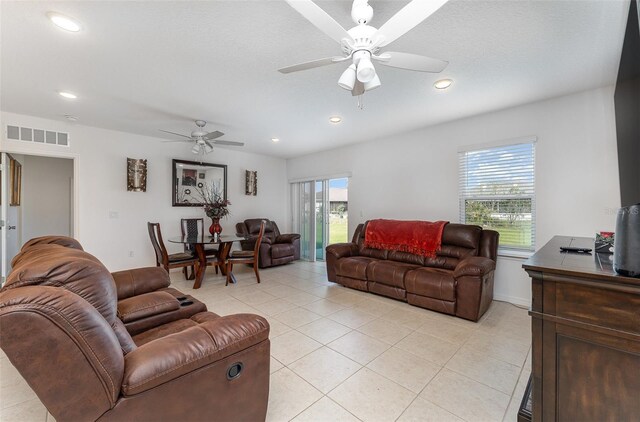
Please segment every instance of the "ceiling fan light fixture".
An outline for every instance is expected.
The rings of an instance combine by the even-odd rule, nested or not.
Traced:
[[[206,154],[210,153],[214,150],[213,149],[212,147],[208,145],[204,145],[204,147],[203,147]]]
[[[361,82],[366,84],[374,79],[376,75],[375,69],[369,57],[364,57],[359,60],[357,67],[357,79]]]
[[[377,88],[381,86],[381,82],[379,77],[376,73],[371,81],[364,83],[364,88],[365,92],[370,91]]]
[[[200,145],[196,143],[193,147],[191,151],[195,154],[199,154],[200,150]]]
[[[444,90],[448,88],[452,85],[453,81],[452,79],[443,79],[436,81],[434,84],[434,88],[438,89],[439,90]]]
[[[356,64],[351,64],[342,74],[337,84],[343,89],[351,91],[354,87],[355,82],[356,78]]]

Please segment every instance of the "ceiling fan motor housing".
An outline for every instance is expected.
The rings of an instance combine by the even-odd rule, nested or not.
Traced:
[[[373,11],[372,7],[368,4],[368,0],[354,0],[351,13],[351,16],[354,22],[359,25],[368,23],[372,19],[373,15]]]

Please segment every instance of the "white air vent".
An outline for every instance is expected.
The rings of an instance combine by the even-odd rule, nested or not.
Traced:
[[[69,134],[67,133],[51,131],[47,131],[40,129],[36,129],[7,125],[6,135],[8,140],[17,140],[29,142],[52,144],[62,146],[69,146]]]

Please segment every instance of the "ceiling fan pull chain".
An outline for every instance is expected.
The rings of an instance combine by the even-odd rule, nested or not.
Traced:
[[[364,109],[363,94],[359,95],[358,96],[357,108],[360,110],[362,110]]]

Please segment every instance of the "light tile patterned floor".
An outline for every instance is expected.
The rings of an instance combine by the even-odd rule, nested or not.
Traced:
[[[271,384],[267,421],[462,421],[514,421],[530,372],[530,323],[526,310],[501,302],[494,302],[479,324],[424,310],[393,300],[345,288],[327,281],[324,263],[300,262],[260,271],[262,283],[257,284],[251,268],[241,266],[234,268],[238,281],[237,285],[224,286],[224,278],[209,270],[201,288],[195,292],[179,272],[171,272],[174,287],[200,298],[214,312],[223,315],[241,312],[257,313],[268,319],[271,325]],[[0,353],[0,421],[41,422],[54,420],[4,355]]]

